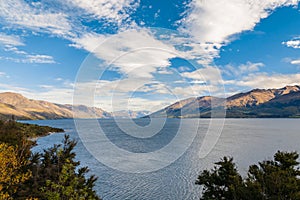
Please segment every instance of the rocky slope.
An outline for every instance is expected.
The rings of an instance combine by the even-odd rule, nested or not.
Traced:
[[[245,93],[240,93],[229,97],[225,99],[221,98],[207,96],[187,99],[177,102],[169,106],[150,115],[152,117],[162,117],[166,116],[172,118],[206,117],[210,117],[212,112],[214,112],[214,116],[218,117],[222,117],[225,109],[226,111],[226,116],[235,118],[240,117],[300,117],[300,86],[287,86],[279,89],[255,89]]]
[[[69,118],[73,118],[73,111],[71,105],[64,105],[52,103],[46,101],[42,101],[29,99],[25,97],[20,94],[8,92],[0,93],[0,118],[9,118],[13,115],[17,119],[54,119]],[[94,108],[81,105],[73,106],[76,111],[76,117],[81,118],[89,118],[93,117],[102,118],[106,118],[111,117],[110,113],[106,112],[99,108]]]

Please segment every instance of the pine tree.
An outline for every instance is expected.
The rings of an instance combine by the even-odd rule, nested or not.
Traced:
[[[299,156],[296,152],[282,152],[278,151],[274,156],[274,160],[268,160],[261,162],[257,165],[250,166],[248,172],[248,176],[244,179],[241,177],[236,168],[232,158],[224,157],[221,161],[217,163],[212,171],[204,170],[197,179],[196,184],[203,185],[203,194],[201,199],[206,200],[218,199],[229,200],[274,200],[300,200],[300,176],[299,163],[297,160]]]
[[[66,135],[63,142],[63,145],[55,145],[51,148],[44,150],[44,153],[34,155],[31,160],[32,162],[32,169],[33,175],[30,181],[31,189],[31,193],[34,193],[34,197],[41,199],[46,199],[53,200],[57,199],[64,200],[62,199],[70,200],[74,199],[75,200],[85,199],[90,200],[96,200],[100,199],[97,195],[93,188],[97,179],[94,175],[88,178],[85,177],[87,172],[89,171],[87,167],[82,167],[78,169],[80,162],[75,160],[76,155],[73,150],[77,143],[73,140],[70,140],[70,136]]]

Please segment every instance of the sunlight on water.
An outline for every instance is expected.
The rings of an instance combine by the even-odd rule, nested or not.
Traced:
[[[271,158],[277,150],[295,150],[300,151],[299,140],[300,142],[299,123],[299,119],[227,119],[220,138],[213,150],[204,158],[200,160],[198,153],[208,126],[208,120],[201,119],[189,119],[181,121],[191,127],[195,125],[195,120],[200,124],[198,132],[194,141],[188,150],[180,158],[170,165],[155,172],[135,174],[121,172],[110,168],[100,163],[89,153],[81,142],[75,128],[73,120],[59,120],[29,121],[32,123],[57,127],[64,128],[68,134],[79,141],[76,148],[77,158],[83,166],[88,166],[91,170],[91,174],[96,174],[99,178],[95,188],[100,196],[106,200],[118,200],[122,199],[134,200],[151,199],[155,200],[159,199],[166,200],[199,199],[200,193],[200,187],[194,184],[198,173],[204,169],[211,168],[214,162],[218,161],[222,156],[233,156],[238,165],[239,170],[243,175],[247,171],[247,166],[261,160]],[[137,138],[126,134],[120,130],[112,120],[100,120],[100,122],[106,130],[106,134],[110,141],[120,148],[132,152],[150,152],[161,148],[170,142],[174,138],[178,125],[178,119],[170,119],[162,131],[150,138]],[[52,147],[52,144],[60,142],[63,138],[64,133],[57,133],[38,139],[38,146],[34,147],[32,151],[40,151],[44,148]],[[86,123],[89,134],[93,134],[94,130]],[[156,159],[143,161],[152,164],[156,162]],[[135,163],[129,162],[125,164],[130,168]],[[142,126],[145,122],[141,121],[136,122]],[[100,153],[102,151],[100,142],[98,146]],[[111,157],[117,164],[118,158]],[[109,152],[108,148],[105,152]],[[126,120],[121,122],[126,123]]]

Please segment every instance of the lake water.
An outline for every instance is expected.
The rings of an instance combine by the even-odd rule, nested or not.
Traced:
[[[57,120],[27,121],[25,122],[62,128],[67,132],[54,134],[38,139],[38,146],[34,147],[32,151],[40,151],[62,141],[64,134],[68,134],[79,142],[76,148],[77,159],[81,161],[82,166],[89,166],[91,173],[99,177],[95,188],[99,195],[105,200],[130,200],[157,199],[168,200],[199,199],[200,193],[200,187],[194,184],[198,174],[201,170],[211,168],[215,162],[224,156],[233,156],[240,172],[245,174],[249,165],[265,159],[272,159],[272,157],[277,150],[296,151],[300,152],[300,119],[226,119],[219,138],[215,145],[207,156],[203,158],[199,158],[199,150],[207,133],[209,125],[212,121],[205,119],[168,119],[162,128],[153,136],[150,134],[151,130],[140,131],[148,125],[147,119],[142,119],[136,120],[138,127],[132,127],[126,130],[119,128],[125,126],[131,122],[125,119],[120,121],[118,125],[112,120],[99,120],[99,123],[105,133],[107,141],[95,139],[93,148],[99,152],[99,156],[106,155],[105,165],[98,161],[85,147],[81,141],[75,127],[74,120]],[[99,134],[98,127],[91,125],[91,120],[81,120],[82,130],[93,136]],[[165,167],[153,171],[132,173],[140,164],[145,164],[145,169],[149,166],[154,168],[166,160]],[[132,156],[126,161],[127,157],[114,157],[114,154],[109,154],[109,152],[113,152],[113,148],[120,149],[124,152],[130,152],[140,156]],[[161,154],[156,157],[149,153],[162,149],[169,145],[173,145],[165,154]],[[173,143],[171,142],[177,138],[179,127],[183,127],[183,136],[177,140],[182,142]],[[113,145],[111,150],[105,145],[109,140]],[[131,172],[126,172],[117,166],[125,166]],[[181,144],[189,147],[187,148],[181,148]],[[186,149],[182,155],[180,153],[182,149]],[[166,163],[171,161],[174,157],[175,161],[172,163]],[[141,137],[138,136],[136,132],[140,132]],[[148,154],[151,159],[146,159]],[[193,130],[197,130],[195,135]],[[143,156],[142,161],[139,157]],[[109,164],[111,160],[112,165]]]

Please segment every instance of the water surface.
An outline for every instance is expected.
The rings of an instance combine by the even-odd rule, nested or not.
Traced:
[[[87,166],[91,169],[91,173],[99,177],[95,188],[100,196],[105,200],[122,200],[126,199],[130,200],[157,199],[168,200],[199,199],[200,193],[200,187],[194,184],[195,181],[200,171],[212,167],[214,162],[218,161],[222,156],[233,156],[241,173],[245,174],[249,165],[265,159],[271,159],[274,154],[278,150],[292,151],[296,150],[300,152],[300,131],[299,119],[226,119],[221,135],[216,145],[213,149],[205,158],[201,159],[198,156],[198,152],[208,128],[209,120],[205,119],[187,119],[183,120],[173,119],[169,119],[163,128],[156,134],[152,137],[138,138],[127,134],[116,125],[113,120],[99,120],[101,127],[105,130],[107,138],[119,148],[130,152],[143,153],[152,152],[163,147],[171,142],[175,138],[180,122],[191,128],[199,123],[198,132],[192,144],[182,156],[169,166],[154,172],[134,174],[135,173],[125,173],[106,166],[97,161],[86,149],[80,140],[74,124],[73,120],[56,120],[28,121],[32,123],[62,128],[73,138],[79,141],[76,148],[77,158],[83,166]],[[35,151],[40,151],[45,148],[51,147],[54,143],[58,143],[62,140],[65,133],[57,133],[38,139],[38,145],[32,149]],[[93,126],[89,126],[89,122],[87,119],[85,129],[91,134],[98,132]],[[142,127],[148,125],[146,119],[141,119],[136,122]],[[128,163],[128,167],[133,167],[134,162]],[[101,152],[101,142],[99,142],[99,152]],[[126,118],[121,122],[126,125]],[[117,159],[112,156],[111,159]],[[181,138],[184,140],[189,138]]]

